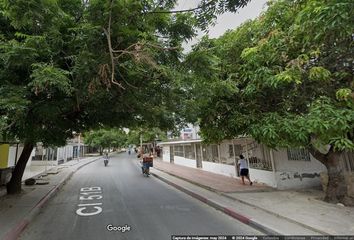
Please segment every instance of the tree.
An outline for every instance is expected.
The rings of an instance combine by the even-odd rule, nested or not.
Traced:
[[[153,0],[144,1],[98,0],[83,1],[79,0],[0,0],[0,92],[1,96],[0,115],[0,133],[5,140],[10,137],[18,140],[24,143],[24,148],[7,188],[8,193],[20,193],[22,175],[31,152],[36,142],[59,146],[65,144],[66,139],[72,137],[72,131],[81,132],[102,126],[109,127],[134,127],[150,123],[163,128],[171,127],[184,120],[176,114],[181,105],[184,92],[176,82],[175,78],[181,58],[182,42],[194,35],[196,25],[194,15],[189,12],[170,13],[176,1],[172,0],[167,1]],[[157,9],[163,10],[167,13],[152,14]]]
[[[110,149],[111,147],[120,148],[126,145],[127,137],[127,135],[123,130],[119,129],[101,129],[97,130],[93,130],[88,132],[84,134],[84,143],[90,146],[100,148],[100,155],[104,154],[103,153],[103,149],[108,148]]]
[[[218,141],[243,135],[248,135],[273,148],[284,147],[300,147],[307,148],[313,156],[324,164],[328,171],[329,181],[325,200],[331,202],[342,202],[349,205],[354,204],[353,198],[349,197],[343,171],[339,162],[343,152],[354,150],[354,95],[352,91],[354,86],[353,77],[353,18],[354,10],[352,1],[311,1],[303,0],[299,1],[281,0],[271,2],[268,10],[256,20],[247,22],[238,28],[215,40],[205,39],[195,47],[193,52],[188,56],[186,64],[192,72],[189,78],[194,79],[194,83],[205,96],[201,101],[195,100],[195,107],[200,111],[199,115],[202,135],[208,141]]]
[[[156,128],[150,127],[152,128],[144,127],[146,128],[133,129],[129,131],[128,136],[127,144],[140,145],[140,140],[142,140],[142,142],[147,143],[151,142],[152,143],[156,141],[157,140],[162,140],[162,141],[167,139],[166,134],[167,133],[163,131],[158,128]]]
[[[0,1],[0,14],[1,26],[0,71],[2,103],[1,108],[1,132],[3,136],[10,135],[24,143],[24,150],[16,166],[11,180],[7,186],[8,193],[18,193],[21,188],[21,180],[26,163],[36,142],[42,142],[47,145],[64,145],[66,139],[71,137],[73,131],[79,132],[102,125],[109,126],[128,126],[154,120],[156,124],[168,125],[173,124],[173,118],[164,118],[163,110],[168,108],[172,101],[163,101],[169,93],[173,96],[174,89],[169,90],[166,86],[173,85],[170,68],[171,64],[176,63],[179,50],[178,43],[194,31],[182,32],[176,35],[181,39],[174,41],[172,36],[168,42],[161,42],[155,34],[162,31],[164,36],[174,33],[170,28],[176,22],[168,15],[146,16],[140,13],[147,6],[137,1],[91,1],[84,4],[79,1],[10,1]],[[115,54],[113,63],[110,54],[114,49]],[[146,2],[148,6],[154,2]],[[135,46],[133,50],[128,47]],[[176,24],[184,24],[183,21]]]

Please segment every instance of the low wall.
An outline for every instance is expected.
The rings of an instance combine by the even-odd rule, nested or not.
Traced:
[[[32,160],[31,165],[34,166],[50,166],[54,165],[52,166],[58,165],[58,161],[56,160],[52,161],[48,161],[44,160],[45,161],[39,160]]]
[[[189,159],[183,158],[185,157],[174,156],[174,162],[175,164],[182,165],[188,167],[196,168],[196,160]]]
[[[284,171],[280,172],[276,172],[277,188],[281,190],[290,189],[297,189],[319,187],[321,186],[321,182],[320,173],[318,172],[300,172]]]
[[[275,179],[273,171],[269,171],[256,169],[250,168],[249,171],[251,181],[257,182],[259,183],[263,183],[274,188],[278,187],[277,186],[277,183]]]
[[[218,174],[224,175],[230,177],[236,177],[236,171],[235,167],[236,166],[217,163],[212,162],[202,161],[202,169],[206,171],[212,172]]]

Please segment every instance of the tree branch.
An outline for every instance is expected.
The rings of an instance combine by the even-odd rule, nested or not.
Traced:
[[[111,59],[111,82],[116,85],[123,89],[125,89],[121,84],[116,81],[115,80],[114,76],[115,72],[115,67],[113,51],[111,41],[111,30],[112,12],[113,0],[110,0],[111,3],[110,8],[109,17],[108,30],[104,28],[103,29],[104,32],[107,38],[108,45],[110,57]]]
[[[319,161],[325,165],[326,165],[327,159],[326,155],[328,154],[324,154],[320,152],[312,145],[310,145],[309,149],[308,149],[311,154],[314,157]]]

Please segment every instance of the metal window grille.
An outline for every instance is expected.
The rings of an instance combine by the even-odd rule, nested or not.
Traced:
[[[239,145],[234,145],[234,147],[235,155],[238,156],[242,154],[242,145],[241,145],[237,144]]]
[[[287,149],[288,160],[295,161],[310,161],[310,156],[309,152],[305,149]]]
[[[269,149],[265,146],[260,144],[255,143],[252,152],[253,150],[253,154],[249,159],[250,168],[258,169],[263,170],[272,171],[272,166],[270,157],[270,153]]]
[[[218,162],[218,156],[217,145],[204,145],[202,146],[203,150],[203,161],[214,162]]]
[[[229,151],[228,149],[229,153],[229,157],[231,158],[235,156],[234,155],[233,145],[230,144],[229,147]]]
[[[219,162],[219,158],[218,147],[217,145],[213,145],[211,146],[212,154],[212,161],[215,162]]]
[[[184,148],[185,154],[185,158],[191,159],[195,159],[194,146],[193,149],[191,145],[185,145]]]
[[[184,155],[183,146],[181,145],[175,145],[174,148],[174,155],[177,156],[184,157]]]

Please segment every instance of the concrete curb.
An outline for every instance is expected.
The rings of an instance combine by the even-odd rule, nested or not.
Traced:
[[[198,194],[185,188],[170,181],[154,173],[151,173],[151,175],[168,184],[189,195],[216,209],[245,224],[249,225],[266,234],[271,235],[281,235],[281,234],[274,230],[257,222],[257,221],[250,218],[239,213],[238,213],[231,209],[215,201],[206,198],[201,195]]]
[[[53,197],[72,176],[72,175],[83,167],[101,158],[101,156],[90,161],[85,163],[78,167],[74,170],[72,170],[56,185],[42,198],[39,201],[29,212],[24,218],[24,219],[17,223],[16,226],[6,233],[3,239],[4,240],[16,240],[28,225],[34,218],[34,217],[38,215],[42,207]]]
[[[216,193],[222,196],[249,206],[257,208],[267,213],[293,223],[299,225],[312,231],[317,232],[324,235],[331,235],[328,233],[320,230],[304,224],[295,220],[289,218],[273,212],[266,209],[250,203],[235,197],[230,196],[226,193],[221,192],[216,190],[213,188],[204,185],[184,178],[160,169],[156,168],[157,169],[170,175],[190,183],[198,186],[205,189]],[[256,227],[257,228],[262,225],[262,228],[267,229],[266,231],[274,235],[280,234],[254,220],[251,220],[252,225]],[[259,192],[265,192],[263,191],[256,191]]]
[[[252,204],[240,199],[236,198],[223,193],[220,193],[220,195],[221,195],[232,200],[237,201],[243,204],[260,209],[265,212],[271,214],[275,216],[283,219],[287,221],[301,226],[312,231],[317,232],[323,235],[332,235],[328,233],[312,227],[297,221],[281,215],[274,212],[268,210],[259,206]]]

